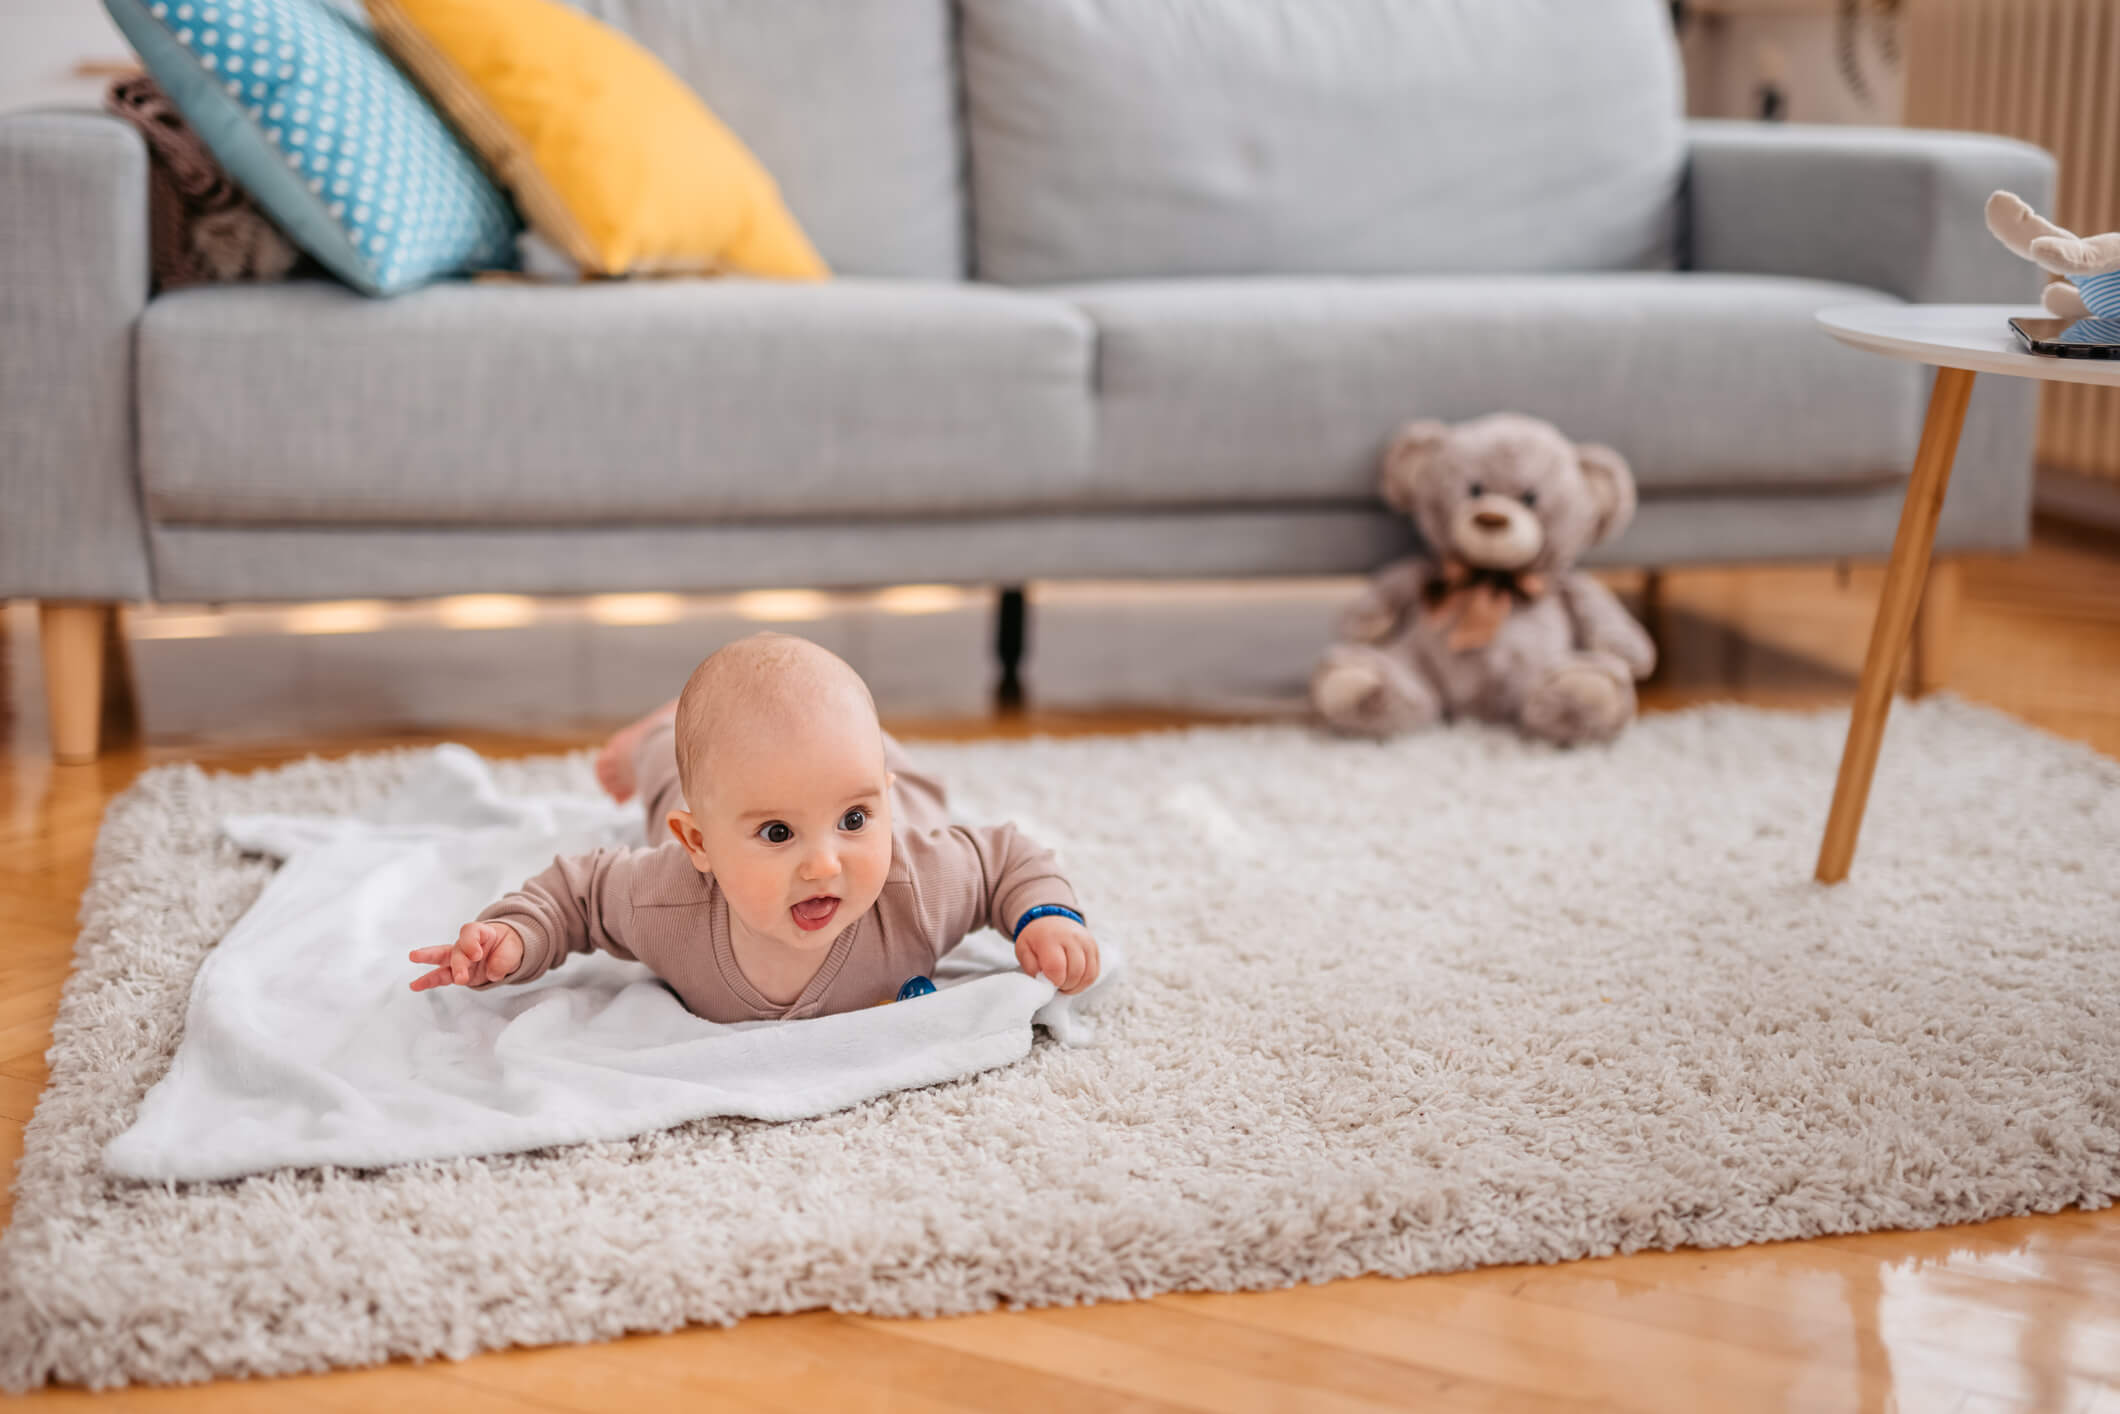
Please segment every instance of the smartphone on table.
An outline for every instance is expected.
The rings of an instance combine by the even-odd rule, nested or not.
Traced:
[[[2120,319],[2091,317],[2076,319],[2023,317],[2011,317],[2010,325],[2029,352],[2060,357],[2120,359]]]

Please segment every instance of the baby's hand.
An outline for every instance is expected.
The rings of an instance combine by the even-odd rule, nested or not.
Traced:
[[[1099,972],[1099,953],[1097,943],[1085,927],[1061,915],[1044,915],[1034,919],[1020,931],[1015,941],[1016,957],[1022,970],[1030,976],[1050,978],[1062,993],[1073,994],[1095,982]]]
[[[500,922],[472,922],[463,926],[453,947],[432,947],[409,952],[410,961],[435,968],[410,983],[411,990],[419,991],[452,984],[471,985],[503,981],[520,965],[523,955],[523,940],[513,927]]]

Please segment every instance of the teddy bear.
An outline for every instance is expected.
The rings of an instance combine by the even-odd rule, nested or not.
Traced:
[[[1454,425],[1428,419],[1409,423],[1392,439],[1381,465],[1381,495],[1390,506],[1411,516],[1429,552],[1393,562],[1375,575],[1342,619],[1339,640],[1325,654],[1311,680],[1312,702],[1327,725],[1342,732],[1383,737],[1459,717],[1510,723],[1531,737],[1564,746],[1608,740],[1624,729],[1637,710],[1634,683],[1653,672],[1657,653],[1650,637],[1605,586],[1574,567],[1584,551],[1622,531],[1637,505],[1631,470],[1610,447],[1574,443],[1548,422],[1506,412]]]
[[[2042,300],[2049,313],[2059,318],[2080,319],[2087,316],[2120,320],[2120,232],[2081,238],[2043,218],[2018,196],[2005,190],[1992,193],[1985,209],[1989,230],[2013,252],[2062,279],[2047,286]]]

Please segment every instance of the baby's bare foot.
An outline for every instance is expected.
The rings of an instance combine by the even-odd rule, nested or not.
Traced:
[[[677,703],[674,699],[614,733],[601,750],[595,763],[595,773],[599,783],[616,802],[625,803],[636,790],[635,752],[642,737],[655,726],[674,717]]]

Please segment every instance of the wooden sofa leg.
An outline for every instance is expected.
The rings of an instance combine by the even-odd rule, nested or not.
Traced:
[[[102,707],[106,636],[115,606],[108,602],[44,602],[40,604],[40,634],[53,755],[61,763],[75,764],[93,762],[98,754]]]
[[[1917,613],[1912,641],[1912,695],[1919,697],[1944,688],[1949,680],[1956,637],[1961,585],[1960,565],[1954,560],[1937,560],[1930,565]]]

